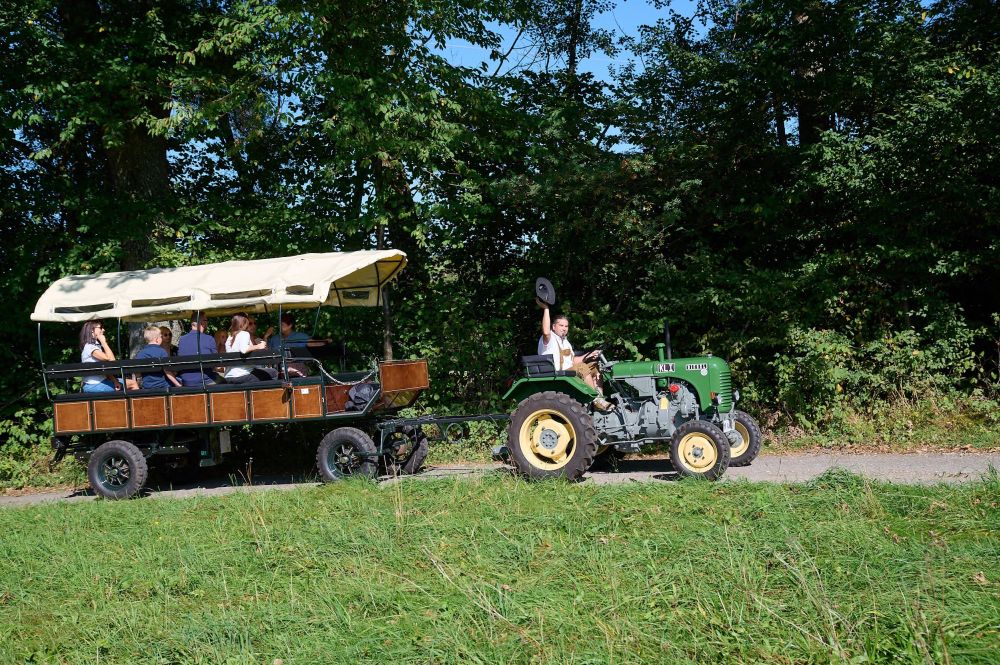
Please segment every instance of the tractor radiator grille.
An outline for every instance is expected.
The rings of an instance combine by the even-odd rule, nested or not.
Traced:
[[[730,369],[727,367],[721,371],[719,380],[720,388],[720,394],[724,397],[726,402],[732,404],[732,382]]]

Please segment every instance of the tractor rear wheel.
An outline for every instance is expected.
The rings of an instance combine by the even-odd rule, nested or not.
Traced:
[[[317,467],[324,481],[331,482],[350,476],[374,477],[377,471],[377,458],[376,447],[372,439],[363,431],[350,427],[340,427],[329,432],[322,439],[317,452]]]
[[[513,463],[521,473],[531,478],[547,478],[562,477],[572,480],[579,478],[592,464],[597,450],[597,434],[590,416],[579,402],[560,392],[548,391],[532,395],[522,401],[512,415],[508,430],[508,445]]]
[[[747,413],[737,410],[734,414],[734,428],[739,434],[741,438],[741,443],[731,447],[731,455],[730,466],[736,467],[749,465],[759,454],[762,442],[762,435],[758,423]]]
[[[674,433],[671,445],[671,461],[678,474],[682,476],[715,480],[722,476],[729,464],[730,458],[730,448],[727,437],[718,427],[710,422],[701,420],[694,420],[681,425]]]
[[[107,499],[125,499],[134,497],[142,490],[148,478],[149,471],[147,461],[141,450],[131,442],[120,440],[114,440],[102,443],[91,455],[87,464],[88,479],[92,488],[96,494]]]

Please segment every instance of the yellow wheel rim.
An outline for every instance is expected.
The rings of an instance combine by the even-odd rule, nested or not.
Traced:
[[[750,435],[748,429],[743,424],[738,421],[735,421],[734,426],[741,438],[741,443],[736,446],[731,447],[731,454],[732,458],[736,458],[746,452],[750,444]]]
[[[708,435],[698,432],[692,432],[683,437],[678,448],[681,463],[694,472],[702,473],[712,468],[718,460],[718,453],[715,442]]]
[[[530,414],[525,420],[519,430],[518,442],[521,452],[530,463],[538,468],[549,470],[560,469],[568,463],[575,449],[576,435],[574,428],[559,412],[546,409],[541,409]]]

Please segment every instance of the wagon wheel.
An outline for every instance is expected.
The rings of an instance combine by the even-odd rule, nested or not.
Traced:
[[[762,436],[758,423],[747,413],[737,410],[734,414],[734,428],[741,438],[741,443],[732,446],[730,466],[747,466],[757,457],[761,450]]]
[[[429,451],[429,439],[420,427],[407,426],[391,435],[389,439],[390,452],[387,456],[387,463],[388,471],[394,475],[411,475],[420,471]]]
[[[674,467],[681,476],[696,477],[714,481],[722,476],[729,464],[730,458],[730,447],[726,436],[715,424],[701,420],[694,420],[681,425],[674,433],[671,445],[671,461]]]
[[[319,445],[316,458],[321,477],[329,483],[350,476],[374,477],[377,470],[377,459],[376,447],[372,439],[363,431],[350,427],[340,427],[326,434]]]
[[[532,478],[564,477],[568,479],[577,479],[591,466],[597,451],[597,435],[591,418],[579,403],[563,393],[547,391],[530,396],[521,402],[513,414],[508,429],[508,445],[513,463],[521,473]]]
[[[87,467],[90,485],[96,494],[108,499],[129,499],[139,493],[145,484],[149,473],[147,461],[141,451],[132,443],[121,440],[112,440],[101,445],[91,454]]]

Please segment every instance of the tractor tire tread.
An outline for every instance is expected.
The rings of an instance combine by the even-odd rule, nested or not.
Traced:
[[[680,476],[696,477],[714,481],[722,477],[730,462],[730,449],[728,438],[718,426],[706,420],[691,420],[677,428],[671,440],[671,463]],[[718,460],[712,468],[703,473],[692,472],[678,459],[679,455],[678,450],[680,441],[688,434],[695,431],[700,432],[709,436],[715,444],[717,450]]]
[[[739,456],[730,460],[729,466],[734,467],[741,467],[750,465],[760,453],[762,445],[762,432],[758,423],[748,413],[738,410],[734,411],[734,418],[747,428],[750,438],[749,446],[745,452]]]
[[[528,396],[520,403],[513,413],[507,429],[508,444],[516,469],[528,478],[547,478],[561,476],[574,481],[580,478],[592,465],[597,451],[597,433],[591,417],[578,402],[564,393],[555,391],[545,391]],[[568,414],[574,418],[573,428],[578,430],[578,447],[582,441],[583,453],[571,467],[562,467],[555,472],[543,470],[528,465],[527,470],[517,463],[522,454],[516,438],[524,418],[519,417],[519,412],[529,413],[545,402],[554,402],[562,409],[564,414]]]

